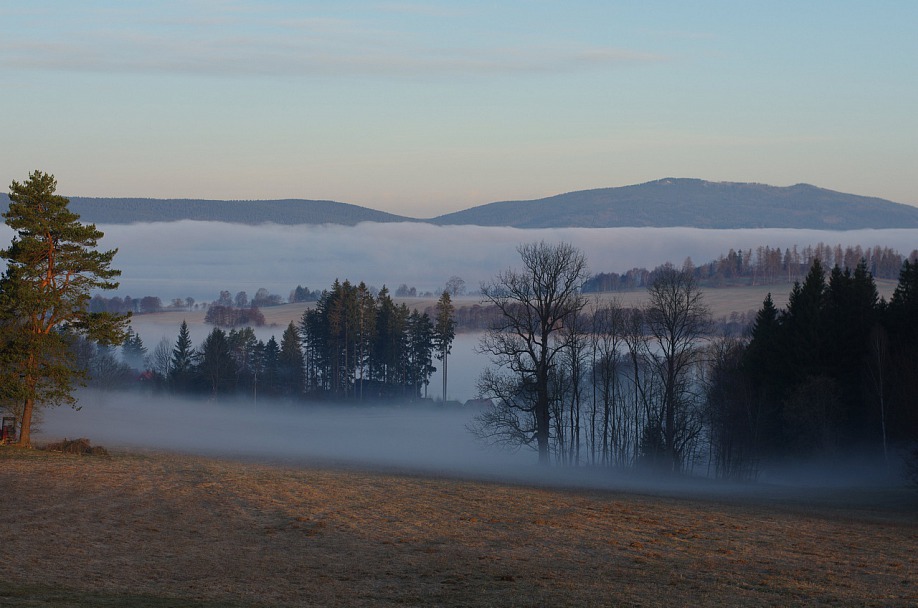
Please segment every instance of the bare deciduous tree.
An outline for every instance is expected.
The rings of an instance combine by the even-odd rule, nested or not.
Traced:
[[[699,341],[707,331],[710,323],[710,312],[703,300],[703,295],[692,274],[670,266],[663,269],[649,288],[650,299],[645,316],[647,330],[654,343],[653,356],[654,366],[662,387],[661,412],[663,446],[668,466],[673,471],[681,470],[684,455],[683,450],[691,432],[686,415],[692,399],[693,384],[690,375],[700,353]]]
[[[519,270],[509,269],[499,274],[491,283],[482,285],[481,292],[483,302],[493,305],[502,313],[495,324],[482,338],[479,349],[490,356],[495,366],[508,371],[507,376],[486,371],[480,384],[481,393],[496,400],[495,411],[479,418],[479,433],[499,440],[510,440],[537,446],[540,464],[549,463],[549,443],[551,424],[549,377],[556,356],[564,347],[564,342],[555,338],[569,320],[584,308],[586,301],[580,292],[580,286],[587,277],[586,261],[583,252],[569,244],[561,243],[556,245],[540,242],[520,245],[518,249],[524,267]]]
[[[464,295],[466,291],[466,283],[461,277],[453,275],[446,283],[445,290],[453,297]]]

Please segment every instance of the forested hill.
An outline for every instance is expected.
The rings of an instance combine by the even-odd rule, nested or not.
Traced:
[[[834,230],[848,230],[868,228],[918,228],[918,208],[878,198],[841,193],[804,184],[782,187],[751,183],[710,182],[697,179],[664,179],[637,185],[572,192],[537,200],[496,202],[426,220],[400,216],[346,203],[297,199],[277,200],[215,200],[71,197],[71,207],[84,221],[102,224],[118,224],[189,219],[236,223],[325,224],[355,225],[360,222],[424,222],[442,225],[461,224],[526,228],[595,227],[789,228]],[[0,197],[0,210],[6,211],[8,198],[4,192]]]
[[[663,179],[638,185],[573,192],[536,200],[497,202],[438,217],[431,221],[438,224],[469,224],[487,226],[510,226],[522,228],[577,227],[631,227],[764,228],[791,228],[833,230],[846,230],[868,228],[918,228],[918,208],[881,199],[841,193],[805,184],[783,187],[751,183],[710,182],[697,179]]]
[[[395,222],[416,220],[355,205],[331,201],[294,199],[276,200],[221,200],[70,197],[70,209],[79,214],[82,221],[99,224],[126,224],[138,222],[168,222],[182,220],[218,221],[230,223],[251,224],[272,223],[293,225],[298,224],[326,224],[355,225],[361,222]],[[0,197],[0,209],[5,212],[10,200],[5,192]]]

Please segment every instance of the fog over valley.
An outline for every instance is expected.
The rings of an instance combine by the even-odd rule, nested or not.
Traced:
[[[0,2],[3,141],[0,152],[0,385],[0,607],[199,606],[918,606],[918,119],[917,2],[857,3],[702,3],[366,1],[136,2]]]
[[[327,289],[337,279],[393,290],[402,284],[437,295],[451,277],[462,277],[470,293],[456,304],[478,303],[477,288],[508,268],[520,268],[521,244],[571,244],[591,272],[623,272],[636,267],[652,268],[669,261],[680,267],[687,258],[700,265],[734,250],[815,246],[819,244],[891,248],[908,255],[918,242],[917,229],[864,230],[841,232],[780,229],[715,230],[688,228],[519,229],[470,226],[442,227],[418,223],[365,223],[350,227],[335,225],[247,225],[212,222],[184,221],[98,226],[104,233],[101,249],[119,249],[112,266],[122,271],[118,296],[157,296],[166,304],[174,298],[192,297],[201,304],[215,301],[221,291],[254,293],[263,287],[284,299],[300,284],[314,291]],[[498,474],[525,480],[534,474],[534,453],[527,447],[510,453],[477,440],[470,427],[483,424],[478,407],[458,405],[476,397],[492,357],[482,353],[481,332],[456,335],[450,356],[448,393],[442,394],[442,362],[431,360],[437,369],[411,399],[387,395],[369,384],[386,403],[359,403],[333,399],[323,404],[300,398],[268,399],[268,380],[259,372],[251,378],[236,370],[237,388],[208,388],[206,376],[186,394],[169,389],[166,378],[144,384],[134,371],[128,391],[87,389],[79,392],[80,409],[54,408],[44,411],[40,433],[49,438],[85,436],[102,445],[164,449],[216,455],[393,467],[474,476]],[[151,315],[136,314],[130,324],[148,350],[174,353],[180,323],[187,319],[194,360],[205,359],[203,343],[213,333],[200,308]],[[255,328],[255,336],[266,343],[272,336],[279,342],[289,319],[298,325],[306,302],[279,308],[267,307],[269,323]],[[622,449],[640,459],[640,412],[634,410],[635,432],[621,438]],[[754,475],[761,481],[794,482],[787,470],[764,467]],[[590,465],[580,474],[556,473],[562,482],[594,484]],[[861,462],[898,476],[898,464],[881,466],[875,452]],[[563,420],[552,436],[587,432]],[[769,286],[781,306],[791,286],[781,283]],[[704,454],[686,469],[704,475]],[[407,299],[408,308],[428,306],[433,299]],[[804,483],[830,483],[823,471]],[[859,469],[849,466],[843,481],[850,475],[864,482]],[[703,298],[716,301],[718,289],[707,289]],[[651,367],[635,366],[635,377]],[[0,238],[13,238],[4,225]],[[484,393],[493,396],[494,383]]]
[[[112,266],[122,271],[117,295],[138,298],[148,295],[159,296],[166,304],[173,298],[189,297],[208,302],[215,300],[221,290],[246,291],[251,295],[262,287],[285,298],[298,284],[318,291],[327,288],[336,279],[364,282],[370,286],[395,288],[403,282],[421,292],[440,290],[452,275],[463,277],[470,292],[502,270],[518,265],[517,245],[528,241],[569,242],[585,252],[591,272],[623,272],[635,267],[652,267],[669,261],[679,266],[689,256],[696,264],[715,259],[732,248],[808,246],[820,243],[870,247],[878,245],[894,248],[906,255],[918,245],[918,229],[831,231],[775,229],[717,230],[686,228],[523,229],[470,226],[437,226],[415,223],[366,223],[351,227],[336,225],[245,225],[183,221],[179,222],[98,226],[106,234],[100,243],[103,249],[119,248]],[[11,240],[13,232],[6,225],[0,226],[0,240]]]
[[[476,411],[460,408],[420,407],[416,405],[332,405],[302,404],[284,407],[265,399],[258,403],[251,400],[222,401],[217,404],[198,399],[183,399],[164,396],[154,398],[136,393],[85,390],[80,392],[81,410],[58,408],[44,412],[43,433],[49,436],[87,436],[102,445],[165,450],[220,456],[274,458],[292,461],[335,462],[457,473],[484,473],[509,466],[527,469],[535,464],[528,450],[513,453],[479,443],[465,427]]]
[[[39,435],[51,441],[66,437],[92,437],[93,443],[120,450],[155,450],[226,458],[274,462],[293,466],[332,465],[552,486],[614,489],[673,495],[739,497],[773,500],[836,501],[833,492],[853,488],[885,487],[898,478],[898,466],[881,474],[875,454],[841,457],[828,468],[825,463],[794,462],[766,468],[755,485],[722,481],[705,483],[699,477],[675,478],[644,469],[636,471],[584,467],[547,469],[536,464],[532,448],[511,449],[478,440],[469,430],[479,409],[469,407],[389,403],[383,404],[282,404],[268,400],[223,400],[218,403],[160,395],[155,397],[134,392],[83,390],[77,392],[81,409],[58,407],[42,411]],[[853,503],[867,498],[846,497]]]

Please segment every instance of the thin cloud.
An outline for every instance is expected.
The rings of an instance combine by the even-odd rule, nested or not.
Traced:
[[[0,64],[7,68],[95,72],[168,73],[221,76],[246,75],[306,76],[313,75],[423,75],[441,77],[451,74],[475,75],[525,73],[559,73],[665,61],[665,56],[614,49],[593,49],[564,53],[553,53],[531,48],[478,50],[460,49],[447,50],[424,48],[393,49],[386,47],[343,50],[336,43],[335,48],[291,39],[270,42],[254,37],[230,37],[192,42],[136,35],[133,39],[110,39],[108,46],[99,40],[48,44],[23,41],[10,41],[0,44]]]
[[[401,2],[388,2],[376,4],[375,9],[381,12],[414,15],[443,18],[457,17],[468,14],[469,12],[455,7],[435,6],[428,4]]]
[[[439,78],[460,75],[484,75],[563,73],[665,61],[665,56],[626,49],[580,45],[554,46],[541,40],[523,41],[511,47],[470,45],[460,41],[427,41],[421,33],[378,24],[370,19],[363,20],[315,15],[281,15],[279,11],[245,14],[223,8],[208,14],[192,11],[179,17],[140,11],[100,11],[91,19],[85,16],[64,22],[68,32],[46,31],[40,26],[10,28],[0,40],[0,66],[13,69],[84,72],[234,76],[264,75],[273,76],[404,76]],[[422,9],[421,5],[382,5],[383,10],[409,11]]]

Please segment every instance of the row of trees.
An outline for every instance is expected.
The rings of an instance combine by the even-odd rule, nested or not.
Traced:
[[[568,244],[552,245],[544,243],[521,245],[522,270],[507,270],[482,289],[483,298],[500,309],[503,318],[484,335],[480,348],[491,356],[494,367],[482,373],[478,390],[494,404],[478,417],[476,431],[481,437],[495,441],[536,447],[540,463],[633,465],[643,456],[670,470],[682,470],[698,436],[696,391],[692,382],[701,351],[699,340],[708,328],[710,315],[692,274],[667,267],[650,288],[650,302],[644,310],[626,309],[615,302],[593,306],[579,289],[586,277],[586,260],[580,251]]]
[[[298,286],[290,292],[289,303],[311,302],[318,301],[322,294],[319,290],[310,291],[308,287]],[[444,291],[449,293],[451,297],[461,296],[466,293],[465,281],[460,277],[454,275],[448,279],[444,288],[440,293]],[[395,297],[418,297],[418,291],[415,287],[411,287],[403,283],[395,290]],[[378,290],[372,286],[368,289],[374,297],[378,294]],[[427,295],[431,295],[429,291]]]
[[[282,297],[276,294],[272,294],[265,288],[259,288],[254,296],[250,299],[246,291],[239,291],[233,297],[230,291],[226,290],[220,291],[218,299],[213,302],[211,306],[220,306],[226,308],[266,307],[277,306],[284,303]]]
[[[131,314],[146,314],[160,312],[167,308],[158,296],[145,296],[141,298],[123,297],[115,296],[108,298],[96,292],[91,298],[88,305],[89,312],[94,313],[106,312],[112,314],[124,315]],[[183,299],[174,299],[169,303],[168,308],[174,310],[192,310],[195,306],[195,300],[191,297]]]
[[[499,274],[483,291],[483,296],[501,310],[503,319],[484,336],[480,348],[491,355],[493,366],[482,374],[478,389],[494,403],[478,417],[476,431],[483,439],[537,448],[540,462],[628,467],[645,464],[675,472],[703,470],[726,477],[754,477],[763,465],[794,457],[834,458],[844,454],[887,454],[918,437],[918,265],[905,261],[896,291],[888,304],[880,299],[864,260],[853,271],[834,268],[828,276],[819,260],[815,260],[804,281],[794,286],[786,311],[777,310],[768,296],[750,334],[734,337],[716,336],[696,275],[689,269],[663,266],[649,288],[646,306],[626,309],[614,299],[605,303],[587,300],[576,286],[585,279],[585,259],[573,246],[539,243],[519,247],[524,268]]]
[[[303,360],[296,328],[291,324],[286,328],[279,344],[273,336],[266,342],[257,338],[252,327],[233,329],[227,332],[220,328],[214,328],[196,349],[192,343],[187,325],[184,321],[172,349],[167,341],[161,342],[147,358],[147,379],[160,389],[164,388],[176,393],[199,393],[214,399],[230,396],[249,396],[255,403],[260,397],[283,398],[297,398],[303,393]]]
[[[803,282],[794,285],[786,310],[777,310],[769,295],[759,312],[748,340],[724,345],[712,364],[711,392],[719,416],[714,430],[721,453],[718,459],[726,474],[735,475],[755,467],[758,462],[792,456],[835,457],[844,453],[881,452],[888,461],[893,458],[893,449],[918,439],[918,264],[905,260],[898,283],[889,303],[878,297],[873,279],[863,261],[852,270],[835,267],[828,274],[817,259]]]
[[[184,322],[173,346],[166,340],[148,354],[138,335],[130,334],[122,349],[125,360],[148,370],[145,378],[158,388],[178,393],[200,393],[216,399],[222,396],[277,397],[293,400],[314,399],[374,400],[389,398],[416,399],[426,392],[435,358],[443,362],[445,396],[447,359],[454,335],[453,308],[449,294],[444,292],[438,303],[436,319],[394,303],[385,287],[373,298],[365,285],[336,281],[332,288],[322,293],[316,307],[305,312],[299,326],[292,323],[286,328],[279,344],[273,337],[266,342],[258,339],[251,327],[233,328],[228,332],[215,327],[197,348],[192,344],[187,326]],[[214,304],[209,310],[224,309]]]
[[[689,257],[682,268],[692,273],[702,286],[715,287],[739,283],[755,285],[769,285],[799,281],[808,271],[814,261],[818,260],[829,267],[853,268],[862,262],[874,278],[896,279],[906,257],[894,249],[879,246],[864,248],[859,245],[843,248],[839,245],[831,246],[821,243],[815,246],[809,246],[799,249],[796,245],[783,250],[779,247],[760,246],[755,249],[732,250],[714,260],[696,267]],[[634,268],[624,273],[606,272],[596,274],[585,281],[582,290],[586,292],[605,292],[646,288],[654,282],[658,273],[664,269],[665,265],[650,270],[643,268]],[[918,260],[918,250],[913,250],[908,259]]]
[[[300,328],[305,349],[306,371],[306,392],[314,396],[358,399],[395,397],[416,398],[426,393],[431,375],[437,369],[432,365],[435,357],[446,363],[454,335],[453,307],[449,293],[444,290],[436,307],[437,313],[433,320],[428,313],[408,309],[404,303],[396,305],[385,287],[374,297],[364,283],[354,285],[347,281],[336,281],[330,290],[323,292],[315,307],[304,312]]]
[[[205,322],[214,325],[222,327],[253,326],[261,326],[265,324],[265,316],[257,306],[239,308],[215,304],[208,307],[205,317]]]

